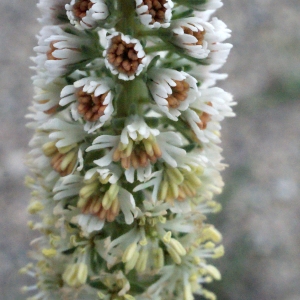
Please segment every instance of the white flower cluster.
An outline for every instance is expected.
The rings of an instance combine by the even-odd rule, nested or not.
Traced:
[[[203,287],[208,283],[222,277],[209,260],[223,256],[222,235],[206,221],[206,214],[220,211],[220,204],[214,201],[214,195],[221,193],[223,184],[220,172],[223,168],[220,144],[220,121],[234,115],[231,106],[235,105],[230,94],[214,85],[227,75],[215,73],[226,61],[231,45],[223,42],[230,36],[230,31],[223,22],[209,16],[223,4],[218,0],[40,0],[38,6],[42,15],[39,20],[42,25],[34,59],[36,73],[33,78],[35,93],[28,117],[32,121],[27,125],[36,131],[30,143],[31,149],[27,161],[33,175],[25,180],[32,191],[28,212],[40,216],[29,223],[29,227],[40,232],[41,236],[34,240],[32,258],[37,261],[20,270],[36,278],[37,284],[23,289],[35,294],[27,299],[46,300],[52,299],[157,300],[192,300],[195,294],[214,300],[214,294]]]

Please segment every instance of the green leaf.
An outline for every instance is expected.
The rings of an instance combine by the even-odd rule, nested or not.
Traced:
[[[77,247],[73,247],[73,248],[68,249],[64,251],[62,251],[62,254],[66,255],[70,255],[74,253]]]
[[[102,282],[103,281],[98,280],[92,281],[88,280],[87,283],[92,287],[99,290],[107,290],[106,284],[105,286]]]

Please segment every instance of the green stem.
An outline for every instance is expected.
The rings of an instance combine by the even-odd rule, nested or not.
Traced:
[[[167,51],[171,50],[169,45],[165,44],[160,44],[162,45],[158,45],[150,47],[145,48],[145,52],[148,54],[161,51]]]
[[[125,34],[129,34],[131,35],[134,30],[135,24],[134,20],[135,14],[135,1],[133,0],[118,0],[117,4],[118,10],[120,13],[121,17],[119,22],[115,25],[116,30]]]
[[[138,113],[139,106],[147,100],[148,102],[148,90],[146,85],[144,81],[140,78],[136,78],[135,80],[125,81],[119,81],[122,87],[116,102],[117,108],[117,118],[126,117],[133,113],[132,109],[136,106],[137,111],[134,113]]]

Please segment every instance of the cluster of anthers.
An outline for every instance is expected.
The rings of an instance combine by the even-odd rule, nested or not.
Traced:
[[[230,35],[230,31],[222,21],[211,16],[222,4],[221,0],[39,0],[38,6],[42,15],[39,20],[42,25],[34,59],[36,73],[33,78],[35,93],[28,126],[35,130],[27,162],[32,172],[25,182],[33,190],[28,211],[39,216],[29,223],[29,227],[42,235],[33,241],[32,259],[36,261],[20,270],[35,278],[36,284],[22,288],[33,294],[28,299],[42,300],[69,299],[140,300],[192,300],[196,294],[208,299],[215,299],[215,295],[205,288],[208,282],[222,278],[219,271],[211,264],[211,260],[222,256],[221,234],[207,222],[207,214],[220,211],[220,204],[214,201],[214,195],[221,193],[223,184],[220,172],[223,168],[220,144],[220,123],[225,117],[234,116],[231,106],[235,104],[230,94],[215,86],[217,81],[227,76],[216,72],[226,61],[232,45],[224,42]]]

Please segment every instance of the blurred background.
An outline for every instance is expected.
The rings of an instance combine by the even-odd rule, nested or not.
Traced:
[[[238,104],[235,108],[238,117],[223,122],[223,143],[225,162],[230,165],[223,174],[226,185],[223,194],[219,197],[224,211],[210,219],[223,234],[227,254],[216,263],[223,273],[223,280],[212,285],[220,300],[300,300],[300,202],[298,198],[300,187],[300,125],[300,37],[299,22],[300,0],[283,1],[259,0],[224,0],[226,5],[215,14],[221,19],[234,31],[230,41],[234,46],[229,59],[222,71],[229,74],[229,78],[218,85],[234,95]],[[25,127],[25,115],[33,93],[30,77],[34,74],[28,69],[32,63],[28,58],[34,54],[32,49],[36,43],[35,37],[40,27],[36,20],[38,12],[35,6],[37,0],[1,0],[0,5],[1,16],[0,21],[0,59],[1,63],[0,80],[0,224],[0,288],[2,300],[25,299],[24,295],[19,295],[19,287],[29,282],[27,277],[18,275],[17,271],[29,261],[26,256],[33,235],[26,226],[27,218],[26,208],[29,198],[29,190],[22,185],[27,171],[23,164],[28,142],[33,133]]]

